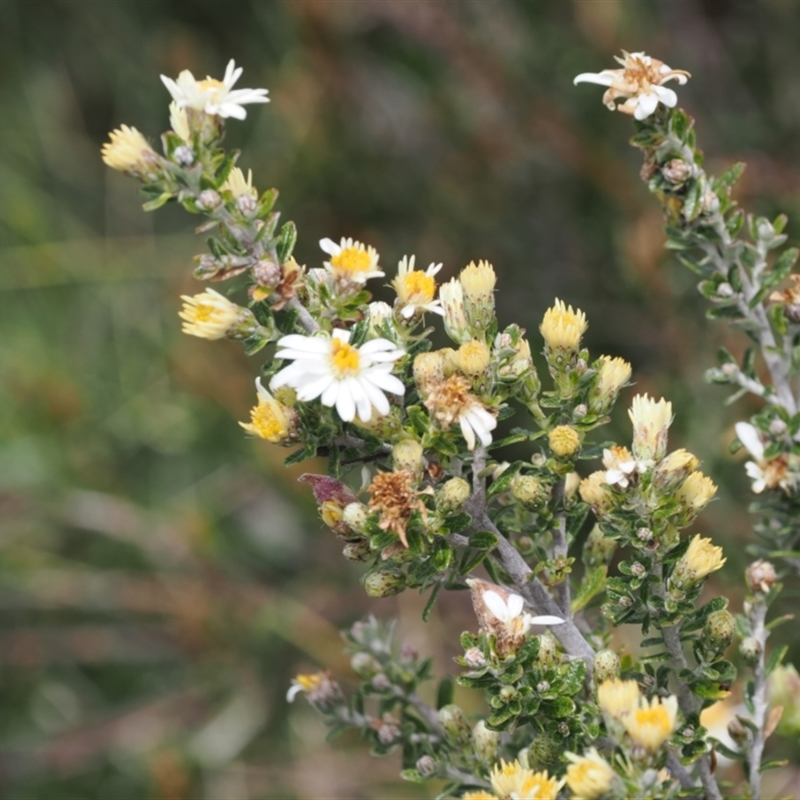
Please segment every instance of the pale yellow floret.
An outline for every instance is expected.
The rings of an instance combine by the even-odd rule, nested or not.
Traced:
[[[245,178],[243,171],[237,167],[234,166],[220,189],[230,191],[235,199],[247,194],[255,199],[258,194],[257,190],[252,184],[252,170],[248,170],[247,178]]]
[[[493,293],[496,283],[496,275],[493,267],[488,261],[480,260],[477,265],[473,261],[461,271],[459,278],[465,296],[475,301],[485,298]]]
[[[444,312],[444,322],[448,335],[457,342],[469,341],[470,337],[464,301],[464,290],[458,279],[454,278],[440,286],[439,296]]]
[[[223,339],[236,325],[240,318],[243,309],[212,289],[207,289],[206,292],[192,296],[181,296],[184,303],[183,309],[179,313],[180,318],[184,320],[182,331],[187,334],[210,340]]]
[[[694,455],[683,448],[679,448],[666,456],[662,462],[658,465],[658,471],[666,474],[678,472],[693,472],[697,468],[699,461]]]
[[[540,332],[544,338],[546,346],[550,349],[560,349],[568,351],[577,351],[582,337],[588,326],[585,315],[582,311],[573,309],[571,305],[567,306],[561,301],[556,299],[554,305],[545,312],[540,328]]]
[[[512,792],[516,792],[527,779],[533,776],[532,770],[524,768],[517,760],[510,762],[501,759],[500,763],[495,765],[492,771],[491,776],[492,787],[499,797],[504,799],[510,797]]]
[[[413,372],[415,381],[421,392],[426,393],[430,386],[443,380],[445,376],[444,372],[443,359],[438,351],[421,353],[416,356],[413,363]]]
[[[290,423],[287,413],[280,403],[263,390],[259,395],[259,403],[251,411],[251,423],[239,422],[240,426],[248,432],[272,443],[279,443],[286,440],[290,430]]]
[[[658,401],[646,395],[636,395],[633,399],[629,414],[633,427],[633,454],[640,459],[650,459],[659,460],[665,456],[667,444],[667,433],[673,419],[671,402],[662,399]]]
[[[469,792],[463,795],[463,800],[498,800],[497,796],[488,792],[481,790],[473,792]]]
[[[686,552],[678,563],[675,571],[688,575],[690,580],[699,580],[719,569],[725,564],[726,560],[723,556],[723,551],[721,547],[712,545],[710,538],[703,538],[698,534],[692,539]]]
[[[517,792],[511,795],[511,800],[556,800],[560,790],[564,784],[564,780],[558,780],[554,777],[549,777],[547,771],[535,773],[524,781],[520,786]]]
[[[596,511],[608,510],[613,503],[613,496],[610,491],[606,479],[606,472],[603,470],[599,470],[586,477],[580,484],[579,490],[581,498]]]
[[[598,702],[603,712],[613,719],[622,720],[631,715],[639,705],[640,695],[638,684],[633,680],[621,680],[616,678],[603,682],[597,688]]]
[[[643,748],[652,754],[658,752],[670,737],[675,729],[677,718],[677,699],[674,695],[664,699],[655,696],[649,703],[646,699],[642,699],[637,709],[623,719],[623,723],[634,744]]]
[[[169,104],[170,120],[170,124],[172,129],[184,142],[189,143],[191,138],[191,131],[189,126],[187,113],[184,107],[179,107],[174,101]]]
[[[631,364],[621,358],[613,358],[606,356],[601,356],[601,365],[599,369],[596,390],[598,394],[609,397],[614,396],[618,393],[620,389],[628,383],[631,377],[632,369]]]
[[[397,275],[392,281],[392,285],[396,292],[399,300],[404,304],[425,305],[433,300],[436,289],[436,282],[433,276],[424,271],[412,270]]]
[[[477,376],[485,373],[489,366],[490,360],[490,351],[488,347],[485,343],[478,340],[472,340],[472,341],[462,344],[455,354],[455,363],[458,369],[467,376]]]
[[[581,439],[579,433],[572,427],[568,425],[559,425],[552,429],[548,434],[548,439],[551,449],[556,457],[561,458],[565,458],[570,456],[577,452],[581,444]]]
[[[566,753],[567,759],[571,762],[566,771],[566,784],[573,796],[579,800],[593,800],[609,792],[616,774],[613,769],[595,748],[590,748],[582,757],[572,753]]]
[[[330,263],[334,272],[345,277],[357,277],[362,274],[374,271],[377,267],[379,256],[374,247],[365,245],[360,242],[347,239],[344,245],[338,254],[330,256]]]
[[[699,472],[692,472],[685,480],[678,490],[677,495],[689,507],[696,513],[703,509],[713,498],[717,491],[717,487],[710,478]]]
[[[136,129],[123,124],[119,129],[115,129],[109,133],[110,141],[105,143],[101,149],[102,159],[106,165],[118,171],[127,172],[142,167],[145,156],[150,153],[155,154],[142,134]]]

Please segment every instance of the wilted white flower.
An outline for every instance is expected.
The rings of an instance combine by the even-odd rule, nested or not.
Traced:
[[[335,329],[330,336],[308,336],[293,334],[280,338],[276,359],[288,359],[294,362],[276,374],[271,383],[272,390],[288,385],[296,390],[298,400],[307,402],[320,397],[323,405],[335,408],[340,418],[348,423],[354,420],[357,410],[360,421],[369,422],[375,408],[380,415],[389,414],[390,406],[385,392],[402,395],[405,389],[403,383],[391,373],[394,363],[406,353],[384,338],[373,339],[358,347],[349,344],[350,331]]]
[[[749,423],[740,422],[735,425],[736,434],[738,438],[755,460],[746,462],[745,469],[748,476],[753,482],[752,489],[754,493],[760,493],[767,489],[781,488],[787,491],[793,483],[786,459],[783,454],[771,459],[765,460],[765,448],[759,433],[755,427]]]
[[[495,617],[507,630],[511,635],[524,635],[532,625],[557,625],[565,622],[561,618],[550,615],[533,616],[523,611],[524,603],[523,598],[519,595],[511,593],[505,601],[496,591],[488,590],[482,593],[483,602]]]
[[[183,70],[176,81],[164,75],[160,76],[178,108],[189,108],[225,118],[246,119],[245,104],[269,102],[267,89],[245,89],[233,90],[232,88],[242,74],[242,68],[236,68],[234,60],[230,59],[222,81],[208,77],[204,80],[197,81],[189,70]]]
[[[616,61],[622,65],[622,69],[607,69],[597,73],[583,73],[574,78],[574,84],[589,82],[609,87],[603,97],[604,104],[611,110],[615,109],[634,116],[638,120],[643,120],[652,114],[660,103],[671,108],[677,104],[677,94],[662,84],[675,79],[679,84],[685,84],[690,74],[683,70],[674,70],[659,60],[649,57],[644,52],[630,53],[623,51],[623,58],[615,57]],[[622,104],[616,106],[616,99],[626,99]]]

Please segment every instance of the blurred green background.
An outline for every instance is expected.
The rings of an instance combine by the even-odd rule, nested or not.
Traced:
[[[397,757],[374,760],[347,735],[330,746],[316,714],[302,701],[288,708],[284,696],[293,673],[328,665],[349,680],[337,630],[367,612],[398,617],[405,640],[436,657],[439,670],[453,672],[459,632],[476,627],[464,595],[445,597],[427,626],[418,621],[424,598],[411,594],[380,602],[367,599],[332,535],[322,529],[308,492],[281,464],[285,451],[245,439],[237,424],[253,403],[258,359],[247,360],[236,343],[200,341],[180,334],[178,295],[202,289],[191,278],[192,257],[204,247],[189,216],[172,206],[146,216],[134,181],[103,167],[98,151],[110,128],[132,123],[154,141],[168,125],[168,96],[157,75],[220,75],[231,56],[245,69],[242,86],[268,86],[273,101],[229,126],[227,144],[244,149],[239,165],[253,170],[257,187],[281,189],[280,209],[299,226],[298,261],[320,265],[319,238],[350,235],[375,245],[389,269],[405,253],[443,264],[446,279],[472,259],[491,259],[499,275],[499,318],[534,330],[556,295],[588,313],[590,348],[631,360],[637,390],[665,394],[677,407],[672,445],[691,447],[721,486],[721,497],[697,525],[724,545],[729,563],[711,587],[741,606],[749,491],[740,465],[726,454],[733,422],[754,410],[745,400],[721,412],[722,390],[701,380],[719,343],[740,352],[743,340],[706,321],[692,277],[662,251],[661,213],[639,180],[639,155],[628,146],[630,119],[602,107],[599,87],[571,86],[574,74],[607,68],[618,49],[644,50],[694,74],[680,101],[695,117],[712,172],[741,159],[750,163],[738,199],[759,213],[800,212],[800,3],[787,0],[624,0],[293,1],[149,0],[0,2],[0,297],[0,795],[11,798],[169,799],[433,797],[434,789],[400,784]],[[771,775],[766,791],[784,795],[800,785],[799,744],[772,738],[768,751],[794,762]],[[800,662],[800,637],[794,624],[776,633]],[[621,403],[611,433],[622,441],[630,435]],[[480,710],[480,697],[460,696],[467,709]]]

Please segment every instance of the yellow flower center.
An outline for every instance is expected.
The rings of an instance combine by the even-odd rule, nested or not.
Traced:
[[[403,283],[406,294],[410,298],[422,299],[426,301],[432,300],[435,292],[435,281],[433,277],[421,271],[413,271],[404,276]]]
[[[331,361],[333,370],[337,378],[341,379],[353,375],[358,371],[360,363],[360,358],[358,350],[347,343],[337,339],[332,339]]]
[[[223,82],[216,79],[206,78],[206,79],[198,82],[197,84],[198,88],[202,91],[223,88],[224,86]]]
[[[197,302],[193,310],[195,322],[205,322],[212,321],[220,315],[220,310],[211,304],[206,304],[202,302]]]
[[[634,715],[635,721],[637,726],[644,727],[648,726],[657,728],[661,732],[667,735],[671,734],[672,725],[668,709],[664,706],[659,704],[648,708],[643,708],[636,711]]]
[[[295,679],[305,692],[313,691],[316,688],[321,684],[324,677],[322,673],[318,673],[314,674],[303,674],[297,675]]]
[[[359,273],[369,271],[372,265],[372,260],[369,254],[366,250],[354,247],[349,247],[341,250],[338,254],[331,257],[331,265],[337,270],[347,273]]]
[[[259,436],[269,441],[276,441],[282,439],[287,431],[285,422],[279,417],[274,408],[270,403],[260,403],[251,410],[252,427]]]

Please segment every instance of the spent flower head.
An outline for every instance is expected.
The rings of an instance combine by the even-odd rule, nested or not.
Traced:
[[[232,58],[228,64],[222,81],[209,77],[200,81],[196,80],[189,70],[182,70],[176,81],[162,74],[161,79],[178,108],[186,108],[225,118],[245,119],[247,113],[243,106],[247,104],[269,102],[267,89],[242,89],[234,90],[233,87],[243,72],[243,68],[237,68]]]
[[[651,57],[642,52],[630,53],[623,51],[623,57],[614,57],[622,69],[605,69],[598,73],[583,73],[574,78],[574,84],[585,82],[593,83],[609,87],[603,96],[603,103],[610,109],[633,115],[638,120],[644,120],[655,111],[659,103],[671,108],[677,104],[677,94],[663,84],[673,80],[684,85],[691,74],[683,70],[673,70],[661,61]],[[620,99],[625,100],[620,105],[615,104]]]
[[[379,525],[382,529],[392,531],[397,534],[404,547],[408,547],[406,527],[412,514],[417,510],[422,517],[423,522],[427,523],[427,510],[416,488],[416,478],[410,471],[399,470],[391,472],[382,472],[375,475],[367,490],[370,495],[368,507],[371,512],[377,512],[380,516]],[[433,490],[429,489],[422,493],[430,494]]]
[[[240,426],[247,432],[271,442],[284,444],[295,438],[298,421],[296,412],[292,409],[283,405],[277,400],[262,386],[261,379],[257,378],[255,382],[257,391],[258,403],[251,411],[251,423],[239,422]]]
[[[493,441],[491,432],[496,428],[497,420],[476,396],[470,393],[471,384],[465,377],[453,376],[447,379],[428,386],[428,396],[424,404],[442,427],[446,429],[458,422],[469,450],[474,450],[476,443],[476,436],[485,447]]]
[[[384,338],[373,339],[358,347],[349,344],[351,332],[335,328],[331,335],[309,336],[293,334],[280,338],[275,358],[294,361],[276,374],[271,383],[273,390],[282,386],[290,386],[297,391],[298,401],[307,402],[319,397],[324,406],[335,407],[340,418],[346,422],[352,422],[356,415],[364,422],[370,421],[375,408],[381,416],[389,413],[390,405],[385,392],[402,396],[405,390],[403,383],[391,373],[395,362],[406,353]]]

